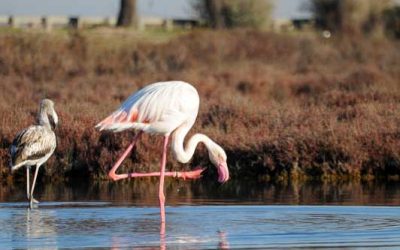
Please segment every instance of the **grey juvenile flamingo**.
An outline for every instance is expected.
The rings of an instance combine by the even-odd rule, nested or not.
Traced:
[[[56,147],[56,137],[53,130],[58,122],[58,117],[54,109],[54,102],[48,99],[43,99],[40,103],[40,110],[38,116],[38,125],[31,126],[19,132],[14,139],[10,149],[11,157],[11,171],[13,172],[23,166],[26,166],[26,183],[27,197],[30,203],[31,208],[33,203],[39,203],[33,197],[34,190],[38,172],[41,165],[48,160],[53,153]],[[33,182],[30,188],[30,170],[31,166],[36,166]]]

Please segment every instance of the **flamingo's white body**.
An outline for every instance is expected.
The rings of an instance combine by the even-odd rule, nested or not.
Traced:
[[[179,162],[186,163],[192,158],[196,147],[199,142],[203,142],[208,149],[210,160],[218,168],[219,178],[219,182],[226,182],[229,178],[229,173],[226,162],[226,155],[223,149],[208,137],[202,134],[195,134],[188,142],[186,148],[184,148],[184,140],[186,135],[193,125],[196,119],[199,108],[199,96],[195,88],[188,83],[180,81],[171,81],[154,83],[147,86],[130,96],[116,111],[95,126],[101,130],[108,130],[117,132],[129,129],[134,129],[140,131],[137,135],[132,143],[110,171],[109,176],[115,180],[143,176],[160,176],[160,184],[159,195],[161,211],[161,222],[165,221],[164,203],[165,199],[163,192],[164,176],[170,176],[186,178],[196,178],[200,177],[201,171],[181,172],[165,172],[166,155],[166,151],[170,134],[172,138],[171,144],[174,155]],[[154,134],[159,134],[164,136],[164,148],[160,172],[145,174],[139,174],[135,173],[116,175],[115,171],[133,147],[135,142],[139,137],[142,132]]]

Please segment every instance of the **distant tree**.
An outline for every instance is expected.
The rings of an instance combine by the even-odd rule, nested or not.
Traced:
[[[206,21],[209,26],[216,29],[240,27],[248,27],[259,28],[265,25],[270,18],[271,15],[272,5],[271,1],[267,0],[200,0],[199,4],[196,6],[201,15]]]
[[[121,0],[120,3],[120,10],[118,15],[117,26],[129,27],[129,26],[133,27],[137,25],[137,4],[136,0]]]
[[[311,0],[310,4],[311,4],[310,8],[315,17],[317,27],[323,29],[327,29],[333,32],[352,33],[370,33],[383,27],[382,22],[383,11],[390,5],[391,1],[389,0],[315,0]]]
[[[395,7],[385,10],[384,15],[385,30],[388,35],[395,38],[400,39],[400,6],[395,6]]]
[[[226,4],[224,0],[204,0],[204,5],[200,7],[202,12],[203,17],[205,17],[211,27],[217,29],[225,28],[226,26],[225,20],[222,14]]]
[[[314,15],[316,21],[316,25],[318,28],[331,30],[332,31],[336,30],[340,26],[342,19],[340,15],[340,4],[338,0],[312,0],[311,3],[310,9],[311,9]]]

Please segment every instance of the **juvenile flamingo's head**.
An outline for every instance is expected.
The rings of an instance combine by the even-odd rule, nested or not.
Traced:
[[[58,117],[54,107],[55,106],[53,101],[49,99],[42,99],[40,103],[40,108],[39,115],[38,120],[39,118],[39,123],[41,124],[45,121],[41,120],[43,119],[43,115],[46,115],[50,126],[53,129],[57,126],[58,122]]]
[[[210,160],[216,167],[218,171],[218,176],[219,174],[218,181],[222,183],[223,183],[229,180],[229,170],[227,164],[227,157],[225,151],[216,143],[212,145],[211,150],[209,150],[209,156]]]

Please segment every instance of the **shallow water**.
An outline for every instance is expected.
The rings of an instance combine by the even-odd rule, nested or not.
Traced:
[[[2,187],[0,209],[0,249],[19,248],[66,248],[127,247],[137,249],[200,249],[267,248],[378,248],[376,247],[400,249],[400,197],[400,187],[396,184],[388,184],[368,186],[357,184],[335,185],[305,185],[301,186],[285,185],[255,185],[234,183],[222,186],[212,184],[173,182],[167,184],[166,235],[160,237],[159,209],[157,202],[156,182],[146,181],[142,182],[126,182],[118,184],[99,183],[95,185],[54,186],[44,183],[38,189],[36,197],[42,201],[37,208],[28,209],[23,199],[23,185],[12,187]]]

